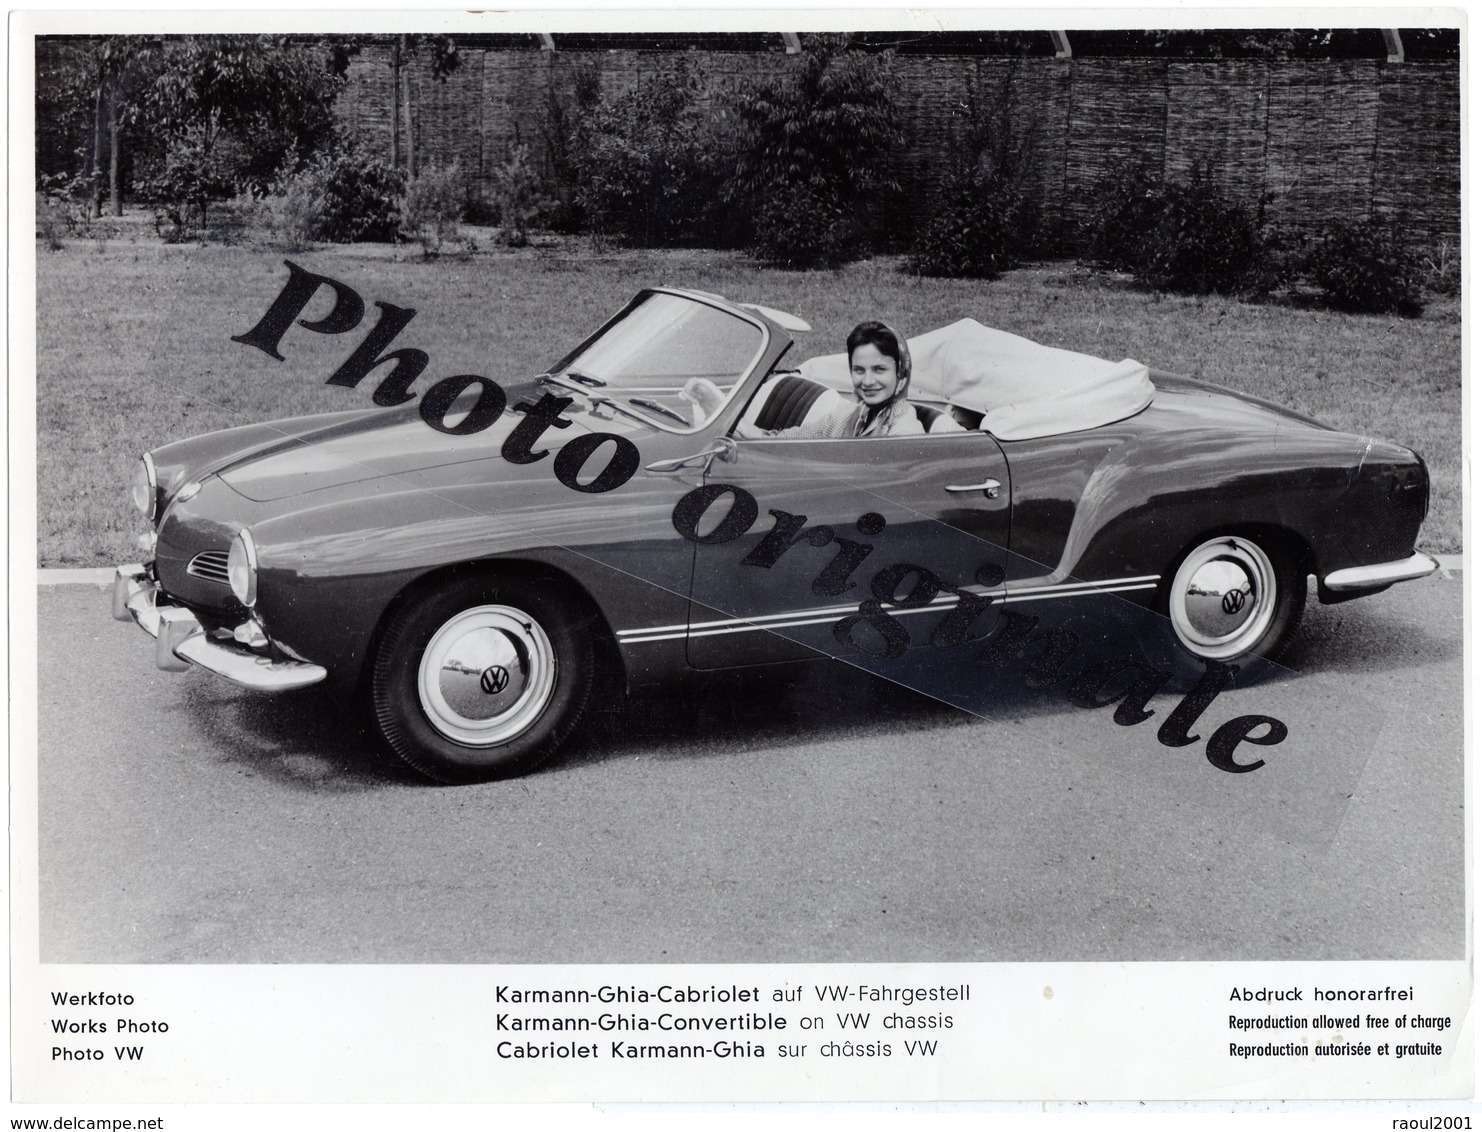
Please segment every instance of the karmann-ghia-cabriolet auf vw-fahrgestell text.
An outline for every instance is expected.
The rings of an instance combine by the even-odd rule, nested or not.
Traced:
[[[811,440],[781,430],[823,417],[854,394],[842,354],[783,367],[799,318],[693,290],[648,288],[544,374],[515,386],[467,376],[428,388],[423,401],[252,425],[170,443],[143,456],[131,496],[154,530],[141,539],[152,560],[117,569],[113,613],[155,635],[158,668],[200,667],[249,688],[279,692],[325,681],[347,697],[368,696],[381,734],[404,761],[441,782],[472,781],[531,770],[550,757],[575,726],[595,688],[668,684],[689,673],[825,656],[867,658],[873,670],[909,683],[915,654],[968,647],[1033,623],[1012,613],[1110,595],[1144,609],[1184,654],[1207,666],[1276,653],[1299,619],[1313,575],[1321,602],[1339,602],[1429,574],[1437,563],[1414,548],[1430,495],[1425,463],[1405,447],[1342,433],[1273,404],[1158,371],[1050,348],[966,320],[910,340],[918,434]],[[296,268],[297,308],[237,339],[272,353],[322,278]],[[360,321],[355,313],[297,326],[340,334]]]

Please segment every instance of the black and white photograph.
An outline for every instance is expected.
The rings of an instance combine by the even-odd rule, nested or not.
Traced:
[[[37,1001],[13,989],[14,1100],[491,1100],[486,1088],[430,1095],[409,1082],[275,1073],[273,1090],[206,1092],[184,1068],[211,1037],[136,986],[234,986],[245,1003],[317,972],[330,996],[367,977],[401,990],[466,969],[485,1067],[512,1099],[1072,1099],[1075,1077],[993,1076],[966,1063],[984,1043],[1059,1042],[1108,985],[1205,978],[1213,997],[1159,1039],[1204,1066],[1205,1085],[1129,1083],[1149,1098],[1472,1095],[1464,750],[1462,39],[1458,26],[1241,27],[1235,12],[1196,28],[995,26],[985,11],[925,22],[884,11],[801,20],[777,10],[695,20],[578,15],[280,20],[41,20],[12,35],[12,109],[35,114],[11,139],[13,233],[12,376],[11,454],[13,666],[34,669],[32,741],[12,743],[13,955]],[[665,1071],[704,1084],[642,1094],[611,1084]]]

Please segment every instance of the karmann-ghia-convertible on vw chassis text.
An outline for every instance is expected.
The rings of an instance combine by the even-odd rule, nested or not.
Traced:
[[[1103,594],[1140,607],[1195,665],[1275,653],[1300,617],[1312,574],[1322,602],[1339,602],[1429,574],[1437,563],[1414,548],[1430,495],[1425,462],[1405,447],[1342,433],[1276,405],[1176,376],[1039,345],[967,320],[910,340],[918,434],[818,440],[780,431],[822,417],[854,395],[843,355],[781,366],[801,319],[698,291],[648,288],[542,376],[509,388],[465,377],[462,397],[251,425],[168,444],[142,457],[131,496],[155,530],[141,539],[153,561],[118,568],[113,613],[155,635],[158,668],[200,667],[249,688],[275,692],[325,682],[346,695],[367,694],[381,733],[404,761],[442,782],[479,780],[529,770],[546,760],[573,729],[595,688],[664,684],[689,673],[834,655],[908,682],[914,655],[990,641],[1016,610],[1052,611]]]

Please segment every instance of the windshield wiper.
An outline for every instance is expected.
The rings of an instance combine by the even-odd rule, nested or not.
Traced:
[[[653,422],[641,414],[627,408],[609,396],[569,384],[548,374],[539,379],[544,383],[553,385],[580,394],[588,399],[594,410],[603,407],[619,413],[648,427],[653,427]]]
[[[687,426],[692,423],[688,418],[674,410],[657,402],[644,398],[630,397],[629,402],[640,407],[665,415]]]
[[[604,380],[575,370],[567,370],[560,374],[548,372],[538,375],[535,380],[546,383],[561,384],[563,378],[576,382],[584,386],[593,387],[604,387],[609,384]]]
[[[547,373],[538,376],[536,380],[541,384],[550,385],[583,395],[587,397],[593,396],[589,390],[579,385],[574,385],[553,374]]]

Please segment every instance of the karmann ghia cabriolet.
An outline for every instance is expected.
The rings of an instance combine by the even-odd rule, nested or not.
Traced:
[[[786,430],[825,416],[854,396],[842,354],[784,366],[800,318],[706,293],[648,288],[546,373],[506,389],[495,404],[451,400],[434,428],[418,406],[371,408],[249,426],[170,443],[143,456],[131,496],[154,530],[143,539],[152,560],[118,568],[113,613],[154,635],[159,669],[202,668],[253,690],[284,691],[324,682],[346,697],[367,696],[380,731],[399,757],[438,781],[472,781],[531,770],[552,756],[598,688],[668,684],[689,673],[828,656],[851,658],[841,640],[888,677],[923,649],[980,645],[1019,611],[1110,596],[1141,607],[1195,664],[1276,655],[1298,621],[1313,577],[1322,603],[1341,602],[1429,574],[1438,564],[1415,548],[1430,493],[1425,463],[1406,447],[1339,432],[1282,407],[1185,378],[1044,346],[967,320],[909,340],[915,368],[909,395],[922,430],[912,435],[810,440]]]

